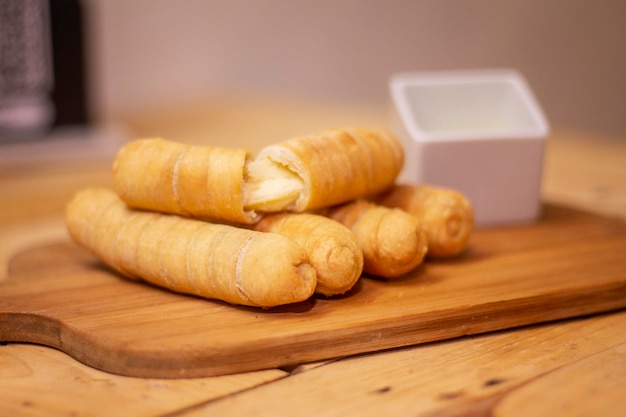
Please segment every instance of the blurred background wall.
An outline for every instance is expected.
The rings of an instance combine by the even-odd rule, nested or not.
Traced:
[[[172,106],[229,92],[245,94],[268,94],[326,100],[369,102],[384,105],[387,101],[387,80],[394,72],[494,67],[516,68],[524,74],[542,104],[553,128],[626,135],[626,0],[316,0],[312,1],[266,0],[84,0],[87,24],[87,56],[91,109],[97,121],[145,109]]]

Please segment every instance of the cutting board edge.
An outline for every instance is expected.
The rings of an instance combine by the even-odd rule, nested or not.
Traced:
[[[268,369],[322,360],[327,360],[434,342],[451,340],[466,336],[485,334],[499,331],[610,312],[626,308],[626,278],[619,282],[613,282],[590,293],[587,288],[578,288],[574,294],[570,292],[551,295],[567,302],[567,306],[559,307],[556,302],[545,303],[546,294],[532,297],[516,299],[514,303],[506,300],[464,308],[461,314],[452,315],[444,311],[440,311],[441,320],[419,321],[420,314],[403,317],[400,326],[396,319],[387,319],[354,328],[342,328],[330,339],[337,340],[342,346],[319,348],[320,332],[312,332],[295,339],[291,345],[292,354],[286,350],[283,354],[263,355],[266,350],[285,346],[284,342],[269,338],[236,353],[230,346],[223,346],[219,349],[208,347],[189,349],[180,349],[174,352],[151,349],[134,349],[131,344],[121,345],[114,340],[108,340],[88,334],[43,314],[19,313],[0,313],[0,342],[34,343],[61,350],[81,363],[106,372],[131,377],[173,379],[217,376]],[[528,307],[543,308],[540,312],[541,318],[527,316]]]

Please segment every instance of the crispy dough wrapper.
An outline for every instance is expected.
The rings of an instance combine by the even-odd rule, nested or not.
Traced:
[[[401,184],[393,187],[378,199],[379,203],[386,206],[399,208],[417,217],[422,223],[427,233],[429,249],[428,257],[439,258],[451,257],[460,254],[466,246],[474,227],[474,216],[472,207],[466,197],[456,190],[426,185],[417,185]]]
[[[428,250],[426,232],[417,218],[399,209],[393,209],[362,200],[358,200],[326,210],[325,214],[350,228],[363,252],[364,260],[364,269],[366,273],[386,278],[393,278],[406,274],[421,264]]]
[[[130,278],[141,279],[170,290],[247,306],[271,307],[305,300],[313,294],[316,284],[316,272],[310,264],[306,251],[294,241],[275,233],[263,233],[236,227],[199,221],[177,216],[130,209],[112,191],[105,189],[86,189],[75,196],[67,206],[66,221],[69,232],[75,241],[85,247],[106,264]]]
[[[249,224],[258,221],[259,217],[253,210],[244,210],[242,190],[245,173],[245,167],[252,155],[245,149],[229,149],[205,146],[192,146],[156,138],[131,141],[119,150],[113,165],[113,179],[114,189],[123,201],[130,207],[194,217]]]
[[[328,296],[343,294],[352,288],[360,277],[363,269],[363,254],[354,236],[349,229],[338,222],[317,214],[301,213],[279,213],[265,216],[259,223],[254,226],[255,230],[278,233],[292,239],[304,247],[309,256],[311,264],[317,271],[317,286],[315,292]]]
[[[248,177],[246,197],[247,207],[267,212],[284,210],[298,212],[327,207],[378,193],[392,185],[402,167],[404,155],[400,142],[394,137],[386,132],[364,129],[335,129],[308,136],[298,137],[264,148],[248,167]],[[277,177],[281,175],[298,191],[289,199],[285,199],[280,206],[267,207],[250,197],[254,192],[256,187],[260,188],[274,176],[266,167],[273,167]]]

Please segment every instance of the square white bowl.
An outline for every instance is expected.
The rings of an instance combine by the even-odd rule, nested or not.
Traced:
[[[483,226],[530,222],[540,215],[540,192],[545,140],[550,129],[541,108],[521,74],[514,70],[501,69],[497,70],[483,70],[395,74],[390,78],[391,112],[391,130],[403,143],[405,150],[405,166],[399,177],[399,182],[431,184],[455,189],[464,193],[474,207],[476,226]]]

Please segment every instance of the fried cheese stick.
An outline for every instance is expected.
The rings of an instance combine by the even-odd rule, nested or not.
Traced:
[[[66,223],[70,234],[75,241],[89,250],[104,263],[128,277],[143,280],[171,290],[224,301],[234,304],[262,307],[266,308],[303,301],[313,294],[316,284],[316,272],[310,264],[305,249],[293,241],[276,233],[264,233],[236,227],[190,219],[179,216],[129,209],[112,190],[90,188],[77,193],[66,208]]]
[[[316,134],[294,138],[264,148],[255,159],[247,165],[247,180],[244,184],[244,206],[249,210],[257,210],[263,212],[290,211],[299,212],[331,206],[378,193],[392,185],[402,167],[404,155],[402,146],[396,138],[386,132],[367,129],[333,129]]]
[[[308,254],[311,264],[317,272],[317,286],[315,292],[328,296],[343,294],[352,288],[360,277],[363,269],[363,254],[354,236],[350,230],[338,222],[321,215],[305,213],[281,213],[266,215],[253,229],[260,231],[279,233],[295,241],[305,248]]]
[[[364,272],[386,278],[393,278],[403,275],[416,268],[423,260],[428,249],[426,234],[417,218],[399,209],[393,209],[362,200],[358,200],[326,210],[325,215],[340,222],[351,230],[363,252],[364,264]]]
[[[378,198],[378,202],[383,205],[402,209],[418,218],[426,230],[429,248],[428,257],[443,258],[455,256],[462,252],[465,247],[474,227],[474,218],[472,206],[467,198],[461,193],[455,190],[427,185],[416,185],[403,184],[395,186]]]
[[[122,147],[116,156],[113,166],[113,179],[114,189],[123,201],[131,207],[198,218],[205,218],[247,224],[255,223],[260,217],[255,211],[244,209],[242,192],[246,166],[251,158],[250,152],[245,149],[230,149],[206,146],[193,146],[157,138],[135,140]]]

